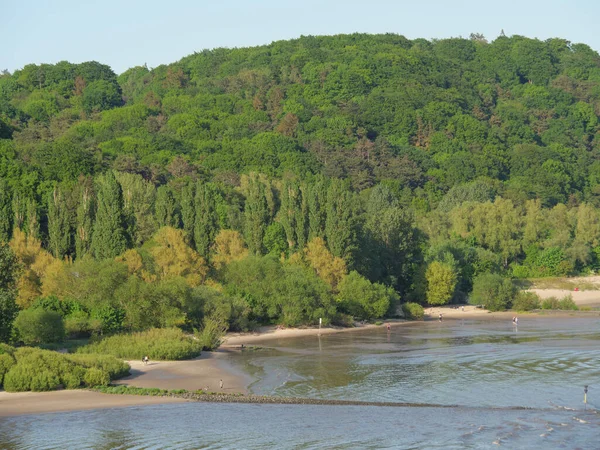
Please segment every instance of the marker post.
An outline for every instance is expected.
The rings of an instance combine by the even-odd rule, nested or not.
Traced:
[[[584,388],[584,409],[587,409],[587,401],[588,385],[585,385]]]

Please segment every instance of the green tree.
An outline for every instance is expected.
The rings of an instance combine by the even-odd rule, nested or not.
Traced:
[[[7,183],[4,179],[0,178],[0,243],[9,241],[12,233],[12,208],[11,193]]]
[[[96,204],[94,194],[91,186],[83,185],[80,188],[76,217],[75,241],[76,247],[76,254],[77,258],[82,258],[91,252],[92,241],[96,208]]]
[[[491,274],[487,273],[477,276],[474,281],[473,290],[470,299],[470,303],[478,305],[481,304],[487,309],[491,311],[500,311],[509,309],[516,294],[516,289],[510,279],[506,279],[497,274]]]
[[[179,220],[177,212],[177,206],[172,192],[169,186],[164,185],[159,187],[156,193],[155,214],[155,218],[158,228],[167,227],[178,227],[179,223]]]
[[[343,258],[351,268],[354,262],[354,256],[357,249],[357,238],[358,224],[355,212],[356,208],[356,202],[353,194],[349,189],[348,183],[341,180],[336,179],[331,181],[327,194],[327,216],[325,226],[325,230],[328,247],[334,255]]]
[[[124,217],[123,216],[123,201],[121,188],[111,170],[104,175],[98,178],[97,208],[93,230],[92,245],[92,250],[95,257],[100,259],[109,258],[114,258],[124,252],[127,248],[127,240]]]
[[[183,229],[185,233],[186,240],[191,247],[195,248],[194,235],[196,212],[195,204],[196,188],[195,183],[189,182],[182,188],[181,195],[181,214]]]
[[[45,343],[60,342],[64,339],[65,333],[63,318],[59,313],[53,311],[49,311],[39,308],[27,309],[20,312],[16,317],[14,325],[18,333],[19,339],[28,345],[33,345]]]
[[[267,200],[265,192],[265,185],[257,179],[250,179],[248,187],[248,191],[245,203],[244,213],[245,219],[245,235],[249,250],[251,254],[259,255],[263,253],[263,241],[265,230],[268,225],[269,216],[269,212]]]
[[[0,342],[7,342],[11,336],[13,321],[18,311],[15,299],[15,291],[16,275],[18,268],[18,262],[16,257],[8,245],[0,242]]]
[[[337,301],[341,310],[351,315],[356,319],[361,320],[371,320],[383,317],[386,313],[400,298],[393,289],[377,283],[372,283],[354,270],[342,279],[338,286],[339,294],[338,292]]]
[[[203,258],[208,259],[209,255],[209,251],[214,242],[216,236],[219,230],[219,223],[216,208],[216,203],[215,199],[216,195],[214,185],[198,182],[194,201],[195,207],[194,238],[196,249]]]
[[[73,236],[71,230],[71,224],[72,222],[64,192],[56,186],[53,191],[48,194],[48,228],[49,248],[54,257],[58,259],[63,259],[66,255],[71,253],[72,249],[72,242]]]

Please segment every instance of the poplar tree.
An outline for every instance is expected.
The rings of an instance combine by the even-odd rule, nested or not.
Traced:
[[[81,258],[90,253],[92,240],[94,218],[95,216],[95,199],[91,186],[84,185],[81,189],[77,211],[75,236],[76,254],[76,258]]]
[[[178,228],[179,222],[177,215],[177,206],[173,194],[168,186],[164,185],[157,188],[155,208],[155,219],[159,229],[166,226]]]
[[[127,239],[123,214],[123,201],[121,189],[112,171],[110,171],[99,178],[99,187],[97,197],[97,211],[93,230],[92,247],[92,252],[96,258],[101,259],[114,258],[124,252],[127,248]]]
[[[196,186],[195,203],[195,215],[194,236],[195,246],[198,253],[207,260],[209,253],[210,248],[214,242],[215,237],[218,231],[218,217],[216,212],[215,197],[215,188],[211,185],[198,182]]]
[[[35,200],[30,198],[26,201],[25,205],[26,223],[26,232],[28,236],[36,239],[40,239],[40,224],[38,212],[38,206]]]
[[[12,227],[12,214],[11,195],[9,187],[7,183],[4,179],[0,178],[0,244],[9,241],[11,237]]]
[[[195,204],[195,195],[196,193],[195,184],[190,182],[182,188],[181,195],[181,212],[182,224],[187,244],[194,248],[195,248],[194,237],[195,219],[196,215]]]
[[[325,232],[328,246],[333,255],[343,258],[351,268],[352,266],[354,255],[357,249],[357,220],[355,212],[355,201],[353,193],[349,190],[349,186],[347,182],[337,179],[333,179],[330,185],[327,194],[327,214],[325,226]]]
[[[263,254],[263,239],[266,227],[268,226],[269,213],[269,209],[265,192],[265,185],[258,180],[254,179],[249,181],[244,213],[245,219],[245,229],[246,239],[250,253],[258,255]]]
[[[327,212],[326,206],[327,198],[327,186],[324,178],[321,177],[316,180],[316,182],[308,186],[306,190],[306,205],[308,213],[308,239],[309,241],[317,237],[325,238],[325,228]]]
[[[298,183],[295,181],[286,180],[283,184],[281,192],[281,205],[279,213],[281,223],[285,231],[288,245],[290,249],[303,248],[306,242],[305,212],[303,208],[306,204],[303,198],[303,194]]]
[[[70,251],[72,247],[72,239],[70,218],[68,213],[68,209],[64,193],[60,188],[55,187],[53,191],[48,194],[48,228],[49,248],[54,257],[58,259],[63,259]]]

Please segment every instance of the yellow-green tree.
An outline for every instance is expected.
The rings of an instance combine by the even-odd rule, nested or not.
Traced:
[[[310,266],[320,278],[326,282],[335,290],[340,281],[347,273],[346,263],[342,258],[336,257],[328,250],[324,240],[317,236],[308,243],[304,251],[306,260]]]
[[[437,261],[433,261],[428,267],[426,273],[427,289],[426,294],[428,303],[432,305],[442,305],[446,304],[451,300],[454,293],[457,281],[457,276],[453,267],[449,264],[444,263]]]
[[[204,259],[195,251],[185,243],[185,236],[183,231],[169,227],[163,227],[157,232],[153,238],[153,245],[150,250],[151,255],[152,255],[161,279],[165,280],[177,277],[181,277],[185,279],[190,286],[198,286],[204,281],[208,272],[208,268]]]

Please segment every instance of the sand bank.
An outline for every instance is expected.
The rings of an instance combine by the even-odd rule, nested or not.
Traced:
[[[149,405],[182,402],[186,401],[180,398],[140,396],[134,395],[111,395],[85,390],[62,390],[64,391],[11,393],[0,392],[0,417],[16,416],[26,414],[35,414],[52,412],[84,410]]]
[[[251,381],[248,376],[237,372],[225,362],[226,350],[204,354],[197,359],[185,361],[151,361],[146,366],[140,361],[128,361],[131,367],[131,375],[114,382],[118,384],[148,388],[196,390],[200,389],[231,394],[247,392],[247,387]],[[35,393],[31,392],[21,393],[0,392],[0,417],[63,411],[87,410],[101,408],[110,408],[179,402],[186,401],[180,398],[162,397],[152,397],[133,395],[113,395],[83,390],[65,390],[51,392]],[[220,388],[220,380],[223,380],[223,389]]]
[[[527,290],[536,293],[540,298],[545,299],[551,297],[555,297],[560,299],[568,295],[572,297],[574,302],[579,306],[600,306],[600,291],[596,290],[578,290],[578,291],[563,289],[539,289],[535,288]]]

